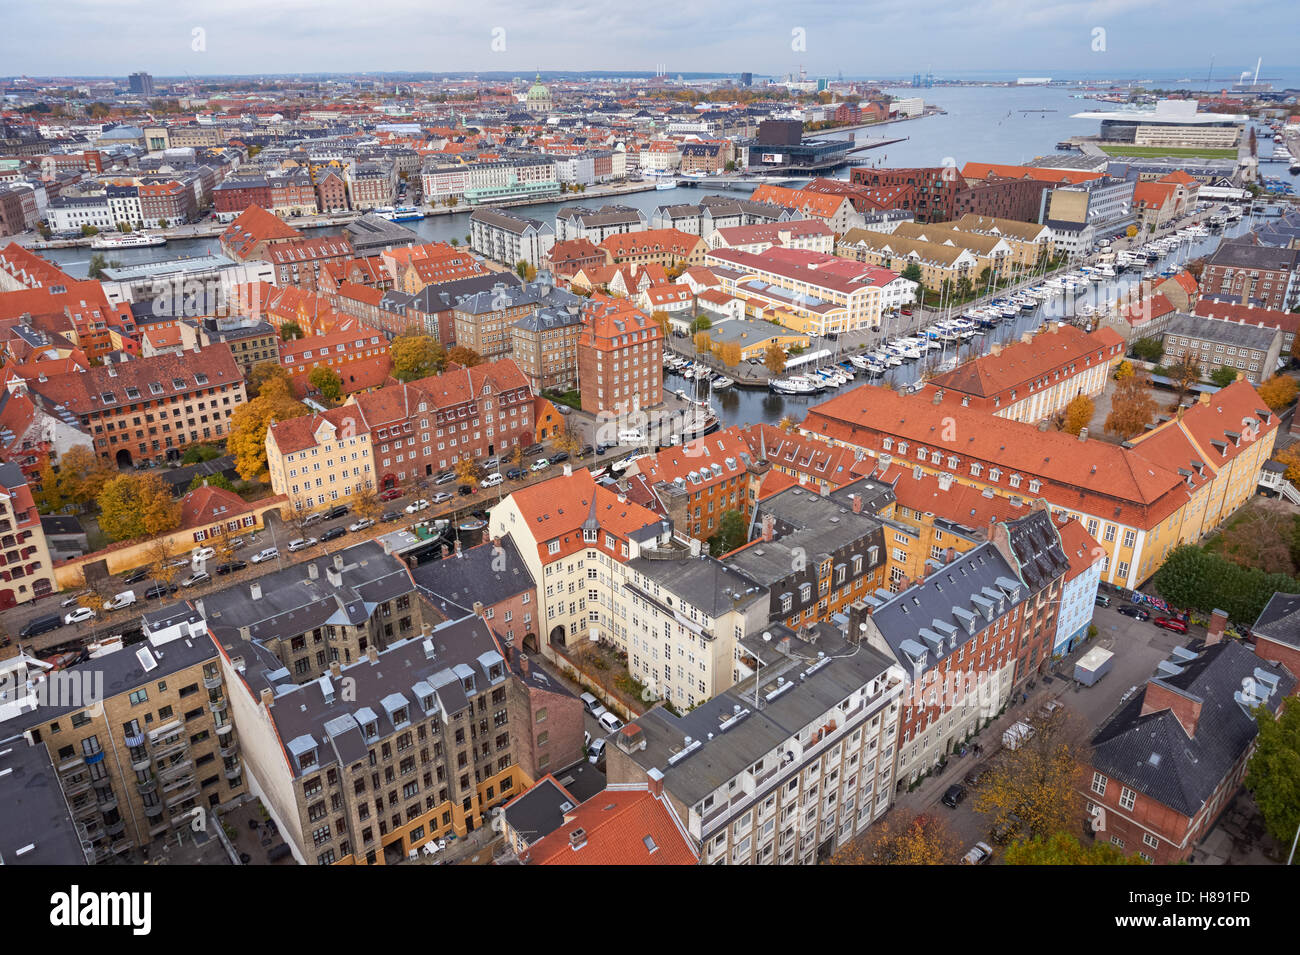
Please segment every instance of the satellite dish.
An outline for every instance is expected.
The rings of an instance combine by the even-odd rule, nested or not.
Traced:
[[[765,631],[762,636],[763,640],[766,642],[770,642],[771,638],[771,635],[769,631]]]

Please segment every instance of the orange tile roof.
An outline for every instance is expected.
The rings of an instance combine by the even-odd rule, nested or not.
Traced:
[[[1039,167],[978,162],[968,162],[961,170],[962,177],[966,179],[978,179],[1001,178],[1026,179],[1065,184],[1073,184],[1103,178],[1104,174],[1100,173]]]
[[[1278,310],[1254,307],[1236,302],[1224,302],[1201,299],[1194,305],[1193,310],[1197,316],[1220,319],[1268,328],[1279,328],[1286,334],[1295,334],[1300,328],[1300,314]]]
[[[251,505],[235,493],[222,488],[206,485],[201,486],[185,494],[181,501],[181,528],[209,525],[230,520],[251,510]]]
[[[1065,575],[1066,582],[1075,579],[1104,558],[1105,552],[1101,546],[1087,531],[1077,518],[1069,518],[1064,520],[1056,519],[1055,524],[1061,540],[1062,548],[1069,562],[1069,568]]]
[[[688,491],[694,491],[746,475],[746,463],[752,456],[749,446],[738,434],[724,431],[692,440],[683,446],[664,448],[656,453],[640,459],[630,466],[646,476],[651,485],[660,482],[671,483],[678,478],[682,478]],[[693,474],[698,480],[689,480]]]
[[[927,394],[943,389],[985,399],[1008,398],[1011,390],[1016,390],[1018,399],[1030,397],[1032,384],[1054,373],[1069,374],[1068,366],[1075,366],[1075,374],[1082,374],[1100,362],[1105,364],[1123,357],[1125,340],[1111,328],[1105,326],[1090,334],[1072,325],[1047,326],[1028,342],[1021,341],[963,364],[951,371],[937,376],[927,383]],[[1043,386],[1054,384],[1057,379],[1043,381]]]
[[[659,529],[660,517],[652,511],[630,501],[619,501],[617,493],[595,483],[588,468],[581,468],[568,477],[558,476],[513,492],[511,496],[523,517],[527,532],[536,543],[539,559],[545,564],[594,545],[584,541],[581,533],[584,523],[594,519],[600,529],[597,546],[618,559],[626,559],[606,546],[605,533],[613,534],[621,543],[637,532],[649,528]],[[550,541],[560,541],[560,551],[552,555],[547,546]]]
[[[874,476],[877,480],[893,485],[895,498],[900,506],[922,513],[931,513],[945,520],[959,524],[975,531],[986,530],[994,522],[1007,521],[1022,517],[1029,511],[1026,505],[1016,506],[1006,497],[982,491],[972,486],[953,482],[946,491],[941,489],[938,475],[922,471],[918,478],[915,469],[902,462],[897,462]]]
[[[291,240],[302,238],[302,233],[283,222],[278,216],[259,206],[249,206],[233,220],[221,236],[221,244],[235,252],[236,256],[241,258],[247,255],[253,245],[261,241]]]
[[[699,236],[691,235],[675,229],[658,229],[639,232],[617,234],[608,237],[599,245],[616,259],[627,256],[659,253],[664,252],[683,258],[688,257],[702,241]]]
[[[608,790],[597,794],[568,813],[562,826],[528,848],[528,862],[534,865],[589,865],[612,866],[639,865],[698,865],[698,857],[667,803],[645,790]],[[575,849],[571,844],[571,835],[579,829],[585,833],[585,842]]]
[[[315,434],[321,423],[328,422],[340,430],[344,429],[349,421],[355,421],[356,409],[349,404],[320,413],[314,413],[272,423],[268,432],[281,454],[290,454],[316,446]]]
[[[822,219],[829,218],[838,213],[845,203],[850,201],[844,195],[812,191],[765,184],[758,186],[750,197],[752,201],[770,203],[799,210],[806,215]]]

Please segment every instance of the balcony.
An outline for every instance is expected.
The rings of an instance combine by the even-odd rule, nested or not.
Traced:
[[[184,788],[169,795],[166,804],[169,810],[178,805],[185,800],[198,794],[198,788],[191,783]]]
[[[212,712],[217,713],[224,713],[227,708],[227,701],[224,695],[210,701],[209,706]]]
[[[219,748],[219,753],[223,758],[232,757],[238,754],[239,750],[239,744],[238,740],[233,738]]]
[[[97,797],[96,806],[100,812],[109,812],[117,808],[119,804],[115,794],[112,790],[108,790]]]
[[[150,774],[149,778],[143,781],[137,780],[136,785],[137,791],[142,795],[147,795],[156,791],[158,784],[158,780],[155,775]]]
[[[63,784],[63,789],[66,796],[70,798],[90,791],[91,787],[91,781],[89,776],[79,778],[65,781]]]
[[[72,814],[75,819],[88,819],[97,816],[100,810],[96,802],[91,799],[87,799],[79,803],[72,803],[70,806]]]
[[[57,770],[60,774],[67,773],[82,767],[86,764],[83,756],[76,756],[58,764]]]
[[[236,759],[232,765],[224,768],[224,775],[229,780],[233,780],[237,778],[241,775],[242,771],[241,763]]]
[[[133,842],[129,839],[123,838],[112,842],[111,851],[114,855],[120,855],[130,851],[133,847]]]
[[[146,738],[142,732],[135,735],[124,735],[123,740],[125,745],[131,749],[144,746]]]
[[[115,822],[110,824],[106,823],[104,827],[104,831],[108,836],[113,837],[120,836],[125,830],[125,821],[120,819]]]
[[[170,743],[156,747],[151,754],[155,761],[161,762],[173,755],[188,751],[189,747],[188,739],[183,737]]]
[[[204,677],[203,684],[206,689],[213,690],[221,687],[223,682],[221,674],[219,672],[211,677]]]
[[[144,808],[145,813],[148,818],[154,819],[162,815],[164,808],[161,802],[158,802],[153,804],[146,804]]]
[[[216,731],[219,736],[223,736],[232,732],[234,727],[232,722],[228,721],[218,725]]]
[[[162,781],[165,790],[173,781],[181,777],[192,773],[194,764],[192,760],[187,759],[181,762],[160,768],[158,774],[158,778]]]
[[[146,771],[151,768],[152,762],[151,758],[146,752],[137,758],[133,757],[130,765],[132,770],[136,772]]]

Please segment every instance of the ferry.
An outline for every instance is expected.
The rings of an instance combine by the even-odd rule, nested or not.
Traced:
[[[120,234],[96,235],[91,242],[91,248],[110,250],[132,248],[141,248],[165,245],[167,241],[164,235],[145,233],[126,233]]]
[[[678,186],[676,180],[668,180],[666,181],[658,182],[655,187],[657,191],[665,191],[674,189]]]

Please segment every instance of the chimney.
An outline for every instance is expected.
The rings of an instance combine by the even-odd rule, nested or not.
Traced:
[[[314,580],[319,579],[319,568],[317,564],[313,562],[308,564],[308,573],[309,579]]]
[[[374,645],[370,645],[367,649],[366,654],[368,660],[372,665],[379,663],[379,654],[377,649]]]
[[[762,540],[769,542],[773,540],[774,536],[775,522],[774,516],[771,513],[763,515],[762,522]]]
[[[1156,677],[1146,683],[1140,715],[1144,717],[1150,714],[1169,710],[1178,721],[1190,740],[1195,736],[1202,710],[1202,703],[1200,699],[1191,697],[1161,681]]]
[[[458,557],[462,551],[462,547],[461,540],[457,539],[454,545],[454,552]]]
[[[341,678],[341,663],[337,660],[330,661],[330,673],[335,678]]]
[[[261,599],[262,595],[261,586],[260,582],[254,582],[250,583],[250,591],[251,599],[255,601]]]
[[[263,688],[260,693],[260,701],[262,706],[269,708],[273,701],[274,697],[274,693],[272,689],[268,688]]]
[[[1080,429],[1078,437],[1080,442],[1086,442],[1088,438],[1089,432],[1088,428],[1085,426]]]
[[[940,491],[947,492],[949,491],[954,481],[954,475],[950,473],[946,472],[938,475],[938,486]]]
[[[484,604],[480,601],[475,601],[472,606],[473,614],[478,617],[482,617],[484,609]]]
[[[524,676],[529,675],[530,663],[529,659],[525,654],[520,654],[518,659],[520,672]]]
[[[570,843],[571,849],[576,850],[581,848],[587,843],[587,835],[585,831],[582,827],[578,827],[570,833]]]
[[[1037,423],[1037,427],[1040,432],[1046,432],[1049,427],[1049,422],[1045,419]]]
[[[334,569],[340,572],[344,569],[344,559],[341,553],[333,556],[333,563]]]
[[[945,550],[945,563],[950,563],[955,560],[957,555],[955,550],[956,549],[950,546]]]
[[[1227,612],[1217,608],[1212,611],[1205,641],[1206,645],[1218,644],[1223,638],[1228,618]]]
[[[664,775],[658,768],[652,767],[647,772],[647,787],[649,792],[657,798],[662,799],[663,795],[663,783]]]
[[[851,495],[852,505],[853,514],[861,514],[863,506],[862,494],[856,494]]]

